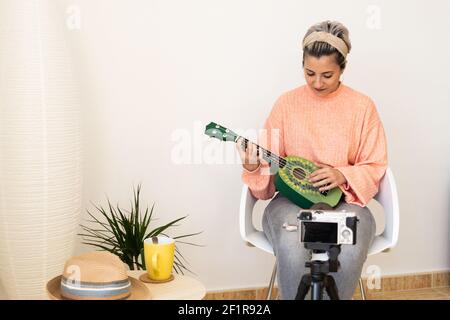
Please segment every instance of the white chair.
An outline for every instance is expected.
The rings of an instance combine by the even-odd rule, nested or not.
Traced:
[[[371,255],[386,251],[395,246],[398,240],[399,230],[399,207],[397,191],[394,177],[390,168],[387,168],[386,172],[381,181],[378,194],[373,198],[380,203],[384,210],[385,228],[382,234],[376,236],[369,250],[368,255]],[[255,205],[258,199],[254,198],[247,186],[244,184],[241,196],[239,220],[241,237],[246,241],[249,246],[253,246],[271,254],[274,254],[272,246],[262,231],[258,231],[253,225],[252,216]],[[275,264],[269,284],[267,299],[271,298],[276,275],[276,262]],[[361,277],[359,281],[362,299],[365,299],[365,293]]]

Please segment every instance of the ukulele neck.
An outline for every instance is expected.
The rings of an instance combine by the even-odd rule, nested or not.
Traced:
[[[238,135],[235,141],[236,143],[239,138],[242,138],[246,149],[249,143],[255,146],[256,146],[257,154],[258,157],[261,153],[261,155],[263,159],[270,163],[275,162],[280,164],[281,166],[284,162],[284,159],[273,153],[271,151],[264,148],[255,143],[252,142],[244,137]]]

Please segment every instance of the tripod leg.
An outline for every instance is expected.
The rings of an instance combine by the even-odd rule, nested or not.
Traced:
[[[337,287],[335,281],[333,277],[329,275],[326,275],[324,279],[324,285],[326,289],[326,291],[331,300],[339,300],[338,292]]]
[[[300,282],[295,300],[304,300],[305,297],[307,293],[310,288],[311,284],[311,276],[309,275],[303,275]]]
[[[319,281],[318,281],[316,282],[312,282],[311,287],[311,300],[322,300],[323,298],[323,286],[326,284]]]

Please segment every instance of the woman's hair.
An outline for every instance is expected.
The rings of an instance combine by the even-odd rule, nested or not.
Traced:
[[[309,28],[304,37],[303,42],[312,32],[325,32],[335,36],[343,40],[349,52],[350,52],[351,46],[348,29],[341,23],[336,21],[331,21],[327,20],[316,24]],[[317,41],[310,44],[303,48],[303,63],[306,55],[313,56],[319,58],[322,56],[335,54],[337,63],[343,71],[346,65],[346,58],[334,47],[328,43],[320,41]]]

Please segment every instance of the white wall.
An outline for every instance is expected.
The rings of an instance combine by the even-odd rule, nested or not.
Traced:
[[[186,214],[190,215],[176,234],[204,231],[194,242],[207,244],[204,248],[185,246],[181,248],[208,290],[262,286],[268,283],[274,258],[241,242],[238,227],[238,209],[241,186],[239,164],[208,164],[201,155],[207,145],[215,151],[234,152],[234,145],[208,141],[203,134],[203,126],[212,120],[238,130],[257,129],[261,127],[275,100],[281,93],[304,83],[302,75],[299,43],[308,27],[315,22],[327,19],[340,20],[350,29],[353,47],[343,81],[348,85],[371,96],[376,103],[387,133],[390,163],[398,183],[401,213],[401,228],[398,246],[389,253],[369,258],[366,265],[379,264],[383,275],[450,269],[449,197],[450,135],[450,71],[448,33],[450,29],[447,15],[450,10],[449,1],[360,1],[186,0],[61,0],[62,10],[72,5],[81,10],[81,29],[68,31],[68,40],[76,56],[76,65],[82,86],[85,121],[85,147],[84,208],[92,208],[88,201],[105,204],[105,195],[127,207],[132,197],[132,186],[142,181],[144,200],[150,205],[156,201],[157,223],[163,223]],[[170,137],[184,129],[192,138],[192,164],[174,164],[170,154],[178,142]],[[373,15],[373,8],[380,11],[379,30]],[[77,252],[92,250],[80,243]]]

